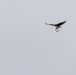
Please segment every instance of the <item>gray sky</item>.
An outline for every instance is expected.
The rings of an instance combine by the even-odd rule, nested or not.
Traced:
[[[74,0],[1,0],[0,3],[0,75],[76,75],[76,33],[75,35],[76,29],[76,1]],[[48,26],[45,25],[45,22],[50,23],[57,23],[63,21],[67,19],[67,23],[64,24],[58,33],[56,32],[55,31],[54,27]]]

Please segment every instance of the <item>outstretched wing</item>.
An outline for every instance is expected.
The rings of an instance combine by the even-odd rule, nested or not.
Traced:
[[[46,23],[44,24],[54,26],[54,24],[48,24]]]
[[[67,22],[65,21],[58,23],[54,26],[60,26],[64,24],[65,23]]]

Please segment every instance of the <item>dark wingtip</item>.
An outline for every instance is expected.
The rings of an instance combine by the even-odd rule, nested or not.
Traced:
[[[64,21],[67,22],[67,20]]]
[[[48,24],[46,23],[45,23],[46,25]]]

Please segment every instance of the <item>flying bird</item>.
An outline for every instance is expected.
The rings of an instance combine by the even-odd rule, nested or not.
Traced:
[[[66,24],[66,21],[61,22],[56,24],[50,24],[44,23],[47,25],[55,26],[56,28],[55,27],[56,32],[59,32],[59,28],[61,28],[61,24],[62,26],[65,22]]]

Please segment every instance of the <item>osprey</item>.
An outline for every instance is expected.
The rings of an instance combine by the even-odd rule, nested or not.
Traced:
[[[66,21],[61,22],[56,24],[50,24],[44,23],[47,25],[55,26],[56,28],[55,27],[56,32],[59,32],[59,28],[61,28],[61,24],[62,26],[65,22],[66,24]]]

